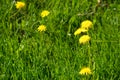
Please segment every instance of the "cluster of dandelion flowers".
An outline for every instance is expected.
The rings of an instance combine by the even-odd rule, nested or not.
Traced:
[[[93,24],[90,20],[86,20],[81,23],[81,28],[88,29],[92,27]]]
[[[43,10],[45,11],[42,11],[40,15],[42,16],[40,17],[45,17],[49,15],[51,13],[47,10]]]
[[[41,31],[46,31],[46,26],[45,25],[41,25],[38,27],[38,31],[43,32]]]
[[[83,28],[78,28],[74,33],[75,36],[83,32],[86,32],[89,31]]]
[[[84,75],[92,74],[91,69],[88,67],[84,67],[86,68],[82,68],[79,73],[79,74]]]
[[[25,3],[23,2],[21,2],[17,1],[15,5],[17,9],[21,9],[21,8],[25,7]]]
[[[80,44],[84,44],[90,41],[90,36],[88,35],[84,35],[79,38],[79,42]]]

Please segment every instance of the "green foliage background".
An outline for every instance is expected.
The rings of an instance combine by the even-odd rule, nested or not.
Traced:
[[[0,0],[0,79],[3,80],[83,80],[120,80],[120,75],[119,77],[120,69],[120,31],[120,0],[109,1],[111,0],[102,1],[101,5],[96,8],[97,0],[21,0],[26,3],[26,7],[18,11],[15,6],[15,2],[12,0]],[[91,37],[90,48],[90,55],[88,55],[88,45],[81,45],[78,40],[80,36],[73,36],[74,32],[80,25],[83,20],[92,20],[94,27],[88,32]],[[78,74],[82,67],[88,66],[89,60],[89,56],[91,59],[91,64],[92,75],[84,76]],[[42,24],[47,25],[47,31],[41,33],[37,31],[38,26]],[[44,18],[41,18],[40,14],[42,10],[46,10],[50,11],[50,15]],[[94,14],[89,14],[94,11],[95,10]]]

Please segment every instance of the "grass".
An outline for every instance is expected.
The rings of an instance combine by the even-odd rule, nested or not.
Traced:
[[[20,10],[16,9],[15,4],[12,0],[1,0],[0,3],[0,45],[0,79],[3,80],[120,80],[120,75],[119,77],[120,69],[120,62],[119,64],[120,58],[120,20],[120,1],[116,0],[112,1],[103,1],[100,6],[96,8],[97,0],[56,0],[33,0],[22,0],[26,3],[26,7]],[[81,45],[78,40],[80,36],[74,36],[74,33],[77,28],[80,27],[81,22],[85,20],[91,20],[93,23],[93,28],[89,32],[91,39],[90,44]],[[89,66],[92,71],[92,75],[80,75],[79,72],[84,66]],[[37,32],[37,27],[42,24],[46,25],[47,29],[45,32]],[[50,15],[44,18],[41,18],[40,14],[42,10],[46,10],[50,11]],[[96,9],[94,13],[95,7]],[[90,13],[93,12],[93,14]],[[106,5],[108,6],[103,6]]]

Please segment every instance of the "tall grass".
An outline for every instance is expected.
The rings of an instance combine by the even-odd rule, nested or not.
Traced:
[[[100,6],[96,8],[97,0],[59,0],[32,0],[26,1],[28,0],[23,0],[26,4],[25,9],[17,10],[15,6],[15,2],[12,0],[1,0],[0,3],[0,45],[0,79],[3,80],[83,80],[120,80],[119,74],[120,72],[119,64],[120,58],[120,20],[120,1],[116,0],[114,2],[110,1],[103,1]],[[79,44],[78,40],[80,36],[74,36],[74,33],[77,28],[80,27],[81,22],[85,20],[91,20],[93,23],[93,28],[89,32],[91,39],[89,49],[87,44],[83,45]],[[90,67],[92,71],[92,75],[80,75],[79,72],[82,67],[88,66],[89,62],[89,57],[91,61]],[[38,32],[37,29],[40,24],[43,24],[47,26],[47,30],[44,32]],[[41,18],[40,14],[44,10],[50,11],[50,15],[44,18]],[[88,51],[90,51],[90,55],[88,55]],[[90,13],[93,12],[93,14]]]

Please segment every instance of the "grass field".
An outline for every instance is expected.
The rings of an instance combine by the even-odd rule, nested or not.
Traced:
[[[18,9],[15,7],[16,2],[12,0],[0,0],[0,80],[120,80],[120,41],[120,0],[109,1],[111,0],[103,1],[98,5],[97,0],[21,0],[25,3],[25,7]],[[80,44],[79,39],[82,35],[82,34],[74,36],[74,33],[80,26],[83,21],[90,20],[93,24],[92,28],[87,32],[91,38],[90,42],[85,44]],[[91,74],[83,75],[79,74],[80,70],[85,67],[89,67],[91,70]],[[51,13],[49,15],[43,18],[40,15],[43,10],[47,10]],[[43,32],[38,31],[38,27],[42,24],[46,26],[46,31],[41,31]]]

